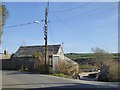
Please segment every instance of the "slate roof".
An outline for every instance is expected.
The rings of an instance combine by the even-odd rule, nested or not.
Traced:
[[[40,52],[43,56],[45,51],[45,46],[43,45],[40,46],[21,46],[18,50],[13,57],[33,57],[33,56],[36,52]],[[59,49],[61,45],[48,45],[48,55],[50,55],[57,54]]]
[[[0,53],[0,60],[4,60],[9,59],[11,58],[11,54],[8,54],[6,55],[2,53]]]

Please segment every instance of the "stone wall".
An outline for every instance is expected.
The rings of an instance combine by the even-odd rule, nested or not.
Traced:
[[[11,59],[4,59],[0,60],[0,62],[1,66],[0,69],[5,70],[14,70],[13,63]]]
[[[34,58],[14,58],[12,59],[13,65],[13,67],[17,70],[21,69],[28,70],[33,70],[34,69],[34,65],[35,61]]]

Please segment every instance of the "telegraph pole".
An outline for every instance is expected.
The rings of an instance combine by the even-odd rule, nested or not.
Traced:
[[[49,3],[48,1],[47,7],[45,9],[45,20],[44,29],[44,33],[45,47],[45,73],[48,73],[48,70],[49,66],[48,68],[49,63],[47,63],[48,61],[48,47],[47,43],[48,39],[48,11]]]

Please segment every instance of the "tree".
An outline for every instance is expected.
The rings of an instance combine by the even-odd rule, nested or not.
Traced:
[[[93,60],[96,64],[96,65],[100,67],[100,72],[98,78],[98,80],[103,81],[120,81],[119,75],[120,73],[119,71],[120,67],[119,69],[120,62],[113,59],[113,55],[102,49],[98,48],[93,49],[92,47],[93,55]]]
[[[111,54],[108,52],[102,49],[98,48],[92,48],[93,54],[92,59],[93,57],[93,61],[100,69],[104,67],[104,66],[108,66],[109,67],[113,60],[113,58],[112,54]]]
[[[0,1],[0,43],[1,45],[1,40],[3,32],[3,27],[8,16],[8,12],[5,6],[6,5],[3,5]]]

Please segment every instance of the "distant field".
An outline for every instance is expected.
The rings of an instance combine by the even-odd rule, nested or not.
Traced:
[[[91,54],[78,54],[68,53],[70,54],[66,54],[64,55],[71,59],[84,58],[91,57]]]
[[[80,58],[90,58],[92,55],[92,53],[68,53],[64,55],[73,60]],[[113,55],[113,58],[118,58],[118,54],[116,53],[111,54]]]

